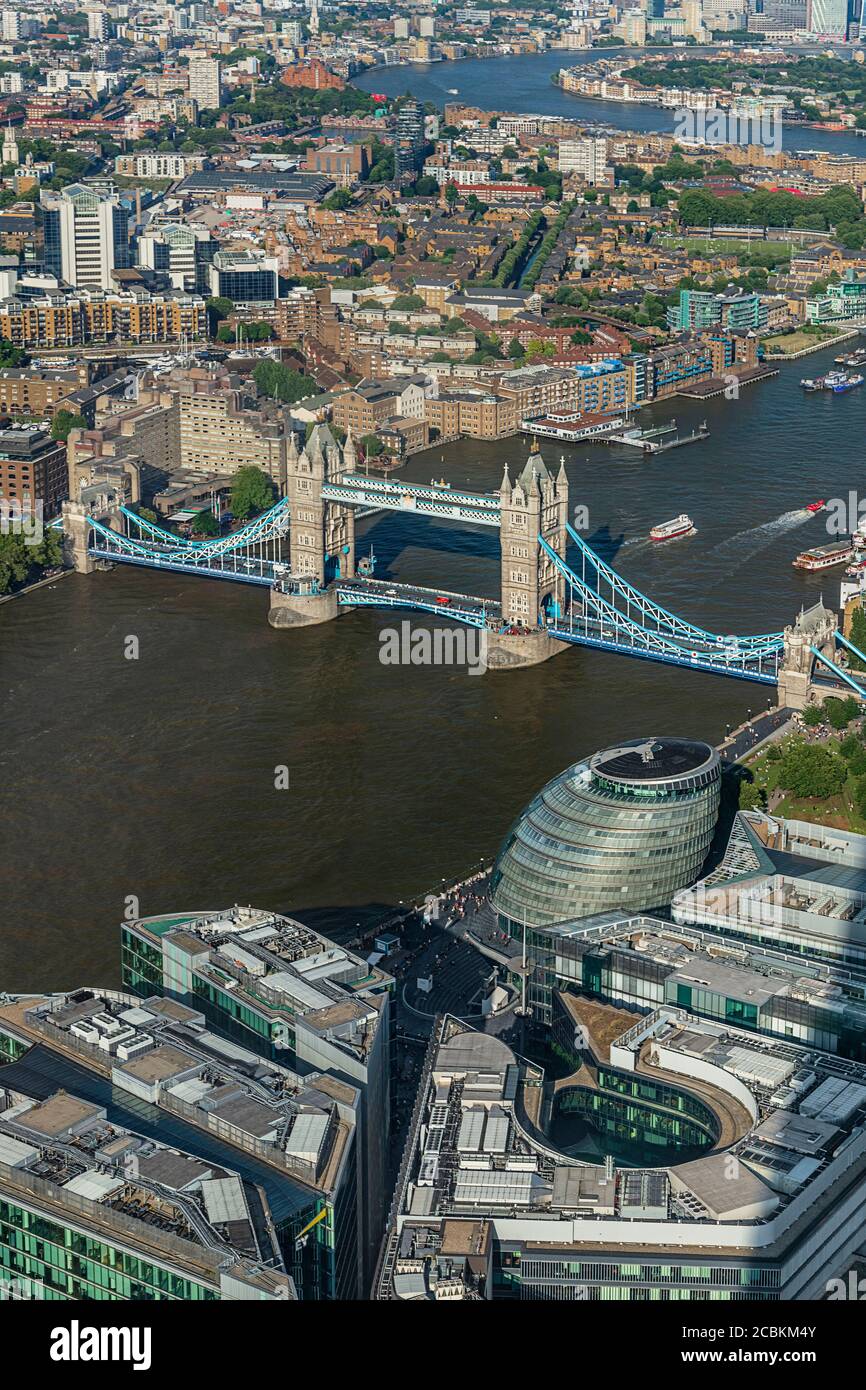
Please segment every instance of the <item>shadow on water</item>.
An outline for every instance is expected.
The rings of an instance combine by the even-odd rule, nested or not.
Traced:
[[[617,535],[612,534],[608,525],[599,528],[591,535],[582,537],[586,544],[606,563],[611,564],[624,545],[626,540],[624,532],[620,531]]]
[[[456,522],[453,526],[442,525],[423,517],[409,517],[400,512],[373,519],[369,527],[357,535],[356,546],[359,555],[363,555],[371,544],[374,548],[380,569],[391,565],[406,549],[419,548],[455,556],[455,531],[460,526],[459,553],[461,557],[488,559],[499,563],[499,534],[492,528],[484,527],[467,528]],[[431,583],[436,584],[435,576],[431,576]]]

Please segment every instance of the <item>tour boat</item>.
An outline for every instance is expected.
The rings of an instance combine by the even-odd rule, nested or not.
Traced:
[[[804,509],[810,513],[817,513],[821,511],[825,508],[826,503],[824,499],[811,503]]]
[[[677,518],[652,528],[649,534],[650,539],[657,542],[666,541],[682,536],[695,534],[695,529],[692,520],[687,514],[680,514]]]
[[[794,567],[808,571],[820,570],[850,561],[854,553],[854,547],[850,538],[824,546],[811,548],[800,553],[792,563]]]
[[[858,367],[866,365],[866,348],[858,348],[853,353],[843,354],[833,359],[837,365],[847,367]]]

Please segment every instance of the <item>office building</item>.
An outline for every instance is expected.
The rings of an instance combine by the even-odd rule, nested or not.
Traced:
[[[298,922],[263,910],[234,908],[222,914],[188,914],[139,920],[122,927],[122,969],[124,986],[144,998],[159,993],[201,1011],[211,1029],[264,1058],[277,1061],[305,1076],[312,1070],[320,1074],[315,1086],[346,1087],[357,1093],[355,1148],[360,1264],[367,1284],[384,1225],[390,1105],[389,1084],[389,1008],[391,977]]]
[[[212,110],[219,109],[221,102],[221,72],[219,60],[202,55],[193,55],[188,62],[189,98],[196,102],[199,110]]]
[[[175,399],[175,414],[180,468],[232,474],[242,467],[254,466],[268,474],[279,491],[285,488],[287,439],[284,421],[279,411],[268,404],[267,413],[252,408],[252,402],[226,374],[194,368],[187,372],[174,371],[164,386]]]
[[[210,292],[214,297],[226,297],[235,303],[246,302],[268,302],[276,299],[278,290],[278,261],[276,257],[271,257],[252,252],[217,251],[213,257],[209,270]]]
[[[58,193],[43,193],[41,198],[45,241],[44,259],[47,270],[76,290],[109,290],[114,288],[112,274],[115,269],[127,268],[129,260],[128,214],[114,193],[104,188],[73,184]]]
[[[812,36],[839,41],[846,41],[848,32],[849,0],[811,0],[809,32]]]
[[[87,1296],[80,1280],[105,1287],[107,1297],[138,1297],[110,1273],[117,1244],[134,1259],[170,1266],[207,1290],[169,1285],[169,1297],[214,1297],[225,1277],[235,1285],[249,1262],[248,1283],[285,1289],[287,1274],[303,1299],[345,1299],[359,1296],[359,1219],[356,1181],[359,1090],[311,1067],[303,1074],[224,1041],[208,1028],[204,1011],[173,999],[82,989],[63,995],[13,997],[0,1006],[0,1038],[7,1061],[0,1069],[0,1141],[14,1137],[21,1146],[0,1151],[0,1204],[12,1201],[37,1217],[51,1213],[59,1229],[81,1229],[83,1237],[107,1236],[108,1256],[89,1251],[92,1269],[72,1257],[62,1238],[39,1250],[22,1238],[18,1221],[1,1224],[7,1271],[35,1278],[62,1297]],[[227,1291],[217,1296],[253,1297],[258,1294]],[[160,1288],[158,1272],[146,1281]],[[21,1177],[33,1173],[35,1187]]]
[[[206,228],[180,221],[174,222],[152,222],[138,239],[138,262],[140,266],[167,273],[174,288],[185,291],[210,292],[209,269],[217,245]]]
[[[648,916],[611,913],[569,924],[558,936],[551,969],[553,988],[596,997],[610,1003],[647,1010],[666,1005],[685,1008],[707,1020],[729,1024],[784,1041],[791,1041],[866,1063],[866,968],[807,959],[795,946],[766,945],[755,939],[747,941],[717,927],[710,919],[702,926],[688,926]],[[512,969],[520,957],[518,943],[510,942],[497,952],[518,994],[521,981]],[[491,958],[497,948],[488,934],[481,933],[476,943]]]
[[[0,430],[0,504],[11,504],[21,510],[22,514],[31,514],[34,507],[41,506],[43,519],[48,520],[59,513],[63,500],[69,495],[66,462],[66,453],[64,444],[51,438],[48,429],[37,425],[26,424]]]
[[[676,922],[705,925],[726,935],[765,946],[800,952],[803,958],[858,969],[866,968],[866,836],[806,822],[770,816],[760,811],[740,811],[736,816],[723,860],[706,878],[674,895],[670,908]]]
[[[819,1299],[866,1238],[866,1133],[860,1121],[866,1100],[866,1068],[815,1049],[767,1039],[731,1025],[706,1022],[683,1008],[662,1006],[642,1015],[568,994],[555,996],[554,1050],[575,1072],[550,1093],[541,1067],[516,1055],[499,1037],[480,1034],[450,1016],[441,1021],[428,1059],[376,1286],[381,1300],[658,1301],[769,1301]]]
[[[131,1109],[108,1103],[112,1090],[87,1073],[86,1067],[30,1040],[43,1028],[46,1009],[55,1011],[56,1034],[78,1047],[67,1019],[84,1014],[82,994],[6,1001],[0,1024],[0,1297],[15,1300],[66,1301],[289,1301],[297,1295],[262,1217],[268,1211],[265,1196],[251,1181],[218,1163],[216,1149],[231,1150],[194,1135],[193,1128],[167,1121],[165,1140],[146,1119],[140,1128]],[[113,1022],[115,1035],[130,1034],[109,1010],[124,1008],[115,995],[100,1020],[106,1036]],[[183,1151],[170,1141],[181,1137],[193,1146]],[[57,1077],[50,1075],[48,1063],[57,1060]],[[120,1043],[117,1055],[129,1056]]]
[[[635,911],[668,904],[673,894],[696,879],[712,841],[719,807],[721,775],[718,755],[707,743],[666,737],[632,741],[603,751],[566,769],[543,788],[512,826],[498,854],[490,880],[490,901],[500,931],[521,944],[525,933],[531,974],[527,981],[528,1000],[542,1021],[550,1022],[552,963],[562,925],[608,911]]]

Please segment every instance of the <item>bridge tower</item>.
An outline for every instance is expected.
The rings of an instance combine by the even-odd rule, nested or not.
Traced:
[[[64,563],[80,573],[89,574],[97,568],[97,562],[87,549],[91,543],[91,529],[88,521],[92,517],[123,533],[123,522],[119,508],[124,500],[123,494],[110,487],[89,505],[67,498],[62,504],[62,527]]]
[[[556,553],[565,558],[568,514],[568,483],[563,460],[554,479],[535,445],[521,473],[512,485],[507,465],[500,488],[501,594],[503,621],[535,629],[547,612],[562,612],[565,600],[565,582],[563,576],[537,541],[540,534]]]
[[[79,573],[91,573],[96,567],[96,562],[88,551],[90,528],[88,521],[91,512],[83,503],[65,499],[62,506],[64,562]]]
[[[501,601],[503,624],[524,629],[519,633],[488,631],[487,664],[491,670],[534,665],[565,649],[566,644],[550,636],[544,626],[545,617],[565,610],[565,580],[538,542],[541,535],[556,553],[565,558],[568,514],[568,483],[563,460],[555,478],[548,469],[535,445],[516,481],[512,483],[506,465],[500,491]]]
[[[292,438],[287,453],[287,492],[291,517],[289,558],[292,579],[302,581],[303,592],[294,592],[298,585],[287,586],[292,592],[273,591],[269,619],[273,627],[294,626],[321,622],[337,616],[339,611],[336,594],[328,587],[334,579],[355,577],[355,522],[352,508],[323,499],[323,483],[337,479],[343,472],[353,472],[356,465],[355,447],[350,431],[342,451],[327,425],[315,425],[306,444],[300,451]]]
[[[778,704],[799,710],[804,708],[812,698],[823,699],[824,695],[836,693],[833,689],[822,690],[813,684],[813,672],[816,660],[811,649],[815,647],[832,659],[834,652],[834,636],[837,626],[837,617],[820,601],[807,610],[801,610],[794,623],[784,629],[784,649],[778,675]]]
[[[316,425],[304,449],[299,452],[293,438],[287,453],[287,490],[291,516],[290,539],[290,559],[292,576],[314,576],[322,587],[338,575],[342,578],[353,577],[355,572],[354,514],[352,509],[323,499],[322,488],[324,483],[354,470],[356,460],[354,443],[350,434],[342,451],[326,425]]]

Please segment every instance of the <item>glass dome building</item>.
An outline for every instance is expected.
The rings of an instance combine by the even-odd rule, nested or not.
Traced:
[[[719,754],[707,743],[670,737],[653,737],[607,749],[562,771],[538,793],[511,827],[500,850],[491,877],[490,898],[503,930],[522,937],[523,924],[536,929],[616,910],[635,912],[669,904],[674,892],[696,880],[713,838],[719,808],[721,777]]]

